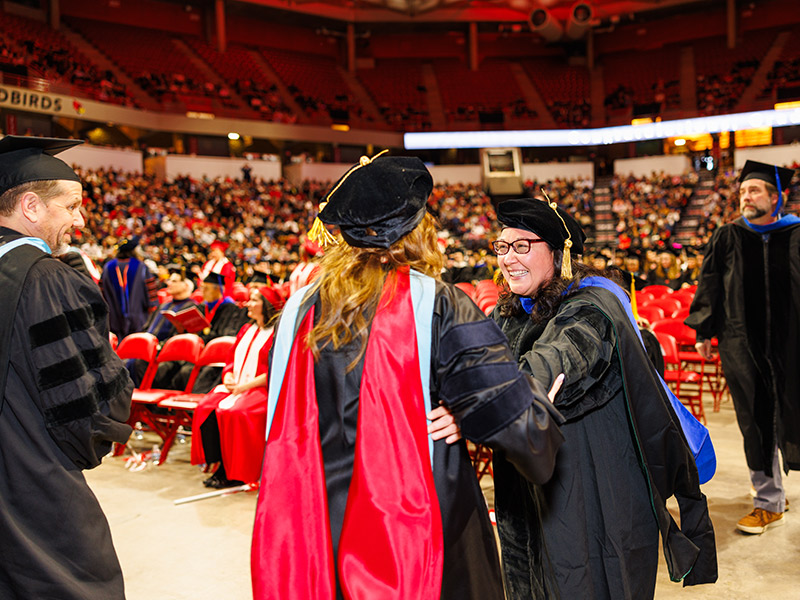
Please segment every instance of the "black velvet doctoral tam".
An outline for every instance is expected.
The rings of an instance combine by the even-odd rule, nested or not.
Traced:
[[[322,200],[327,203],[319,214],[319,219],[325,224],[338,226],[345,241],[352,246],[387,248],[414,229],[425,215],[427,200],[433,188],[433,178],[421,160],[414,157],[397,157],[379,156],[371,161],[365,157],[339,180]]]
[[[498,220],[503,227],[511,227],[531,231],[547,242],[554,249],[563,249],[565,241],[569,236],[572,242],[571,254],[583,254],[585,234],[575,219],[560,207],[557,208],[558,214],[552,209],[546,201],[532,198],[523,198],[503,201],[499,203],[497,213]]]

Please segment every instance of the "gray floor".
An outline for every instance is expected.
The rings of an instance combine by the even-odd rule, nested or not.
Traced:
[[[125,577],[128,600],[250,600],[249,547],[256,493],[245,492],[178,505],[174,500],[206,492],[200,482],[207,475],[189,464],[188,443],[176,446],[165,465],[157,467],[150,464],[138,472],[125,467],[127,457],[107,458],[102,466],[85,474],[108,516]],[[795,506],[785,517],[786,524],[757,537],[741,534],[735,528],[736,521],[750,511],[749,483],[740,437],[730,402],[723,403],[720,413],[710,413],[710,401],[707,406],[710,427],[718,458],[718,473],[704,488],[716,530],[720,575],[718,584],[689,588],[671,582],[661,561],[656,597],[660,600],[674,599],[767,600],[800,599],[800,472],[785,479],[788,497]],[[155,441],[147,436],[133,447],[145,451]]]

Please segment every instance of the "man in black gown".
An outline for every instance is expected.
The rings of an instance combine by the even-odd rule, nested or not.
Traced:
[[[720,355],[744,442],[745,455],[755,491],[754,510],[738,522],[737,527],[747,533],[759,534],[784,522],[785,494],[781,480],[778,450],[783,454],[783,470],[800,470],[800,380],[797,369],[800,345],[800,219],[793,215],[780,216],[783,200],[794,171],[748,160],[741,173],[739,195],[741,217],[717,229],[710,242],[702,265],[698,288],[685,323],[697,331],[697,349],[707,360],[711,359],[711,338],[718,337]]]
[[[0,596],[3,600],[57,598],[61,600],[124,600],[123,579],[106,518],[80,471],[98,466],[113,442],[126,442],[132,429],[126,424],[133,385],[127,371],[109,344],[108,310],[95,281],[53,257],[69,242],[71,229],[85,225],[81,213],[82,185],[72,169],[53,155],[81,142],[54,139],[8,136],[0,142],[0,304],[3,308],[0,318],[0,476]]]

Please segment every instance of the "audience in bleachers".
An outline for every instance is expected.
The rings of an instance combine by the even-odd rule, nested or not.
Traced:
[[[166,110],[216,111],[230,117],[259,118],[285,123],[304,121],[325,125],[342,122],[361,127],[410,131],[431,129],[428,90],[421,76],[422,61],[417,59],[381,59],[374,68],[357,70],[355,77],[371,97],[381,117],[365,107],[341,74],[343,66],[331,55],[232,44],[222,53],[196,36],[106,22],[67,18],[68,24],[102,52]],[[592,114],[589,68],[571,63],[564,57],[507,58],[488,55],[480,58],[478,70],[471,70],[463,59],[431,57],[423,61],[433,66],[447,128],[521,126],[541,118],[521,91],[511,65],[523,67],[558,127],[583,128],[591,126]],[[25,79],[30,76],[71,85],[79,95],[128,106],[140,106],[133,93],[111,72],[92,63],[61,34],[45,23],[0,12],[5,27],[0,39],[0,70]],[[604,106],[607,120],[623,114],[655,115],[680,107],[681,92],[679,66],[673,58],[680,48],[666,47],[633,53],[617,52],[598,57],[606,69]],[[690,41],[695,61],[697,109],[701,115],[733,111],[779,31],[775,29],[749,31],[747,41],[730,50],[723,35]],[[800,60],[790,39],[768,78],[762,97],[800,84]],[[277,75],[304,114],[294,114],[273,80]],[[260,54],[275,72],[268,76],[250,53]],[[220,78],[208,81],[208,69],[216,72]]]
[[[49,36],[42,36],[40,30],[34,26],[35,31],[29,30],[19,25],[24,20],[4,14],[5,27],[0,39],[0,71],[23,78],[41,78],[56,83],[68,84],[87,96],[99,101],[130,106],[138,106],[123,83],[119,81],[113,72],[99,68],[55,32],[49,32]],[[12,78],[11,83],[17,83]]]

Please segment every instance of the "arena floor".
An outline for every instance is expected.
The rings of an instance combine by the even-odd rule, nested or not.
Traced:
[[[164,466],[155,466],[151,463],[138,472],[125,467],[128,457],[106,458],[102,466],[85,474],[106,512],[124,573],[128,600],[250,600],[249,551],[256,492],[244,492],[176,505],[175,500],[208,492],[200,483],[207,475],[189,464],[189,447],[188,443],[175,446]],[[718,459],[717,475],[702,488],[709,499],[711,515],[716,529],[720,576],[717,584],[689,588],[670,582],[662,560],[660,564],[656,595],[657,600],[679,599],[729,600],[800,599],[800,517],[789,511],[785,525],[758,536],[745,535],[735,530],[735,523],[752,508],[747,474],[740,436],[730,401],[723,404],[719,413],[708,412],[710,428]],[[792,510],[800,512],[800,473],[785,479],[788,497],[795,506]],[[155,439],[146,436],[133,445],[139,451],[151,448]],[[488,499],[492,500],[491,482],[488,477],[484,479]]]

